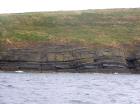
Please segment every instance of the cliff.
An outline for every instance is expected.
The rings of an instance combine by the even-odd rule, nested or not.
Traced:
[[[32,71],[30,70],[39,71],[54,71],[73,72],[89,72],[116,73],[114,72],[123,73],[139,73],[140,71],[140,47],[137,46],[135,51],[132,53],[125,53],[125,51],[119,48],[107,47],[93,48],[81,47],[74,45],[52,45],[48,44],[50,45],[42,45],[38,47],[37,46],[33,48],[14,48],[6,50],[3,52],[1,52],[0,62],[0,66],[1,70],[6,71],[13,71],[17,70]]]
[[[96,10],[74,11],[70,11],[62,12],[64,11],[54,12],[48,12],[28,13],[6,14],[0,14],[0,66],[1,70],[26,70],[49,71],[59,71],[82,72],[121,72],[140,73],[140,48],[139,44],[140,40],[140,8],[135,8],[133,9],[118,9]]]

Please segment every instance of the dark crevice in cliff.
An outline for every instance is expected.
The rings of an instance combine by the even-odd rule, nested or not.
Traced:
[[[127,65],[127,66],[132,72],[136,73],[137,72],[136,67],[137,69],[136,65],[136,61],[137,61],[135,58],[131,59],[133,58],[129,59],[126,59]]]

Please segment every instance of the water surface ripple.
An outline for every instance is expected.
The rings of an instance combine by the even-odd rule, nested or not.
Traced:
[[[140,104],[140,75],[120,75],[106,74],[74,73],[0,73],[0,104]]]

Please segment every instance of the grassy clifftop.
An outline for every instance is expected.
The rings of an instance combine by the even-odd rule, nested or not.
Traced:
[[[140,41],[140,9],[136,8],[138,9],[119,9],[97,10],[87,10],[83,11],[51,12],[46,12],[30,13],[8,14],[1,14],[0,17],[0,38],[3,43],[11,45],[15,45],[23,43],[27,43],[34,42],[32,43],[41,42],[58,42],[64,43],[68,41],[69,42],[78,42],[86,44],[94,44],[109,45],[130,44],[136,41]]]

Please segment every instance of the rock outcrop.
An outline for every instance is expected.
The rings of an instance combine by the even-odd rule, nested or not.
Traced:
[[[132,71],[130,72],[136,73],[140,73],[140,46],[138,45],[136,45],[133,52],[129,54],[130,55],[126,58],[128,66],[128,68]]]
[[[28,70],[41,71],[51,71],[80,72],[94,72],[113,73],[117,72],[120,73],[126,73],[135,72],[139,73],[140,71],[140,48],[137,48],[137,52],[136,50],[135,53],[131,54],[130,53],[128,57],[126,57],[124,52],[121,49],[117,48],[113,48],[105,47],[107,48],[90,49],[85,47],[81,47],[72,45],[53,45],[45,46],[46,45],[38,47],[26,49],[28,48],[16,49],[9,49],[5,51],[0,53],[0,66],[1,70],[23,70],[30,71]]]

